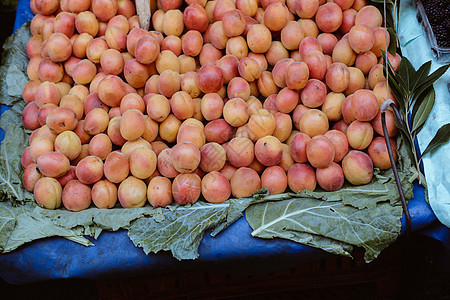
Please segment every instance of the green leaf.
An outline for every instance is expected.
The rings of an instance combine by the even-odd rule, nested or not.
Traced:
[[[413,91],[417,86],[423,84],[426,79],[429,73],[431,66],[431,61],[427,61],[429,62],[424,63],[417,71],[415,75],[415,79],[412,85],[411,90]]]
[[[421,94],[427,89],[447,71],[450,66],[450,63],[446,65],[442,66],[436,70],[431,74],[420,84],[415,87],[411,92],[416,95],[420,95]]]
[[[21,209],[16,207],[12,207],[11,203],[4,202],[0,202],[0,254],[5,248],[8,240],[11,233],[14,229],[16,225],[16,219],[18,214]]]
[[[433,107],[435,100],[435,92],[432,86],[425,94],[420,102],[416,101],[417,104],[415,105],[411,114],[412,126],[412,132],[417,132],[426,121]]]
[[[444,125],[439,129],[422,154],[422,157],[429,153],[431,153],[435,151],[440,147],[445,144],[450,140],[450,123]]]
[[[391,41],[388,48],[389,53],[393,55],[396,55],[397,51],[397,45],[396,34],[393,28],[391,27],[387,29],[388,32],[390,37],[390,41]]]
[[[368,263],[376,258],[380,252],[397,238],[401,228],[399,220],[403,214],[400,205],[394,208],[388,203],[382,203],[371,209],[357,209],[339,202],[326,202],[314,199],[304,198],[265,203],[251,206],[246,213],[247,220],[253,229],[252,236],[264,238],[271,238],[275,237],[286,238],[300,242],[307,238],[307,234],[322,236],[348,244],[366,248],[365,259]],[[336,243],[328,243],[330,248],[336,248]],[[297,234],[303,233],[299,238]],[[323,250],[327,248],[322,245]]]
[[[415,81],[415,77],[416,71],[415,69],[410,62],[406,57],[403,57],[400,63],[399,69],[398,72],[399,77],[404,81],[406,89],[407,92],[411,91],[412,86]]]

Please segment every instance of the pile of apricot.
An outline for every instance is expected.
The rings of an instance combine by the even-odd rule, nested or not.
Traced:
[[[32,37],[25,48],[30,59],[27,70],[29,80],[23,90],[23,99],[27,103],[22,116],[24,127],[33,131],[22,157],[24,188],[33,193],[38,204],[51,210],[63,205],[67,210],[78,211],[94,205],[99,208],[111,208],[119,201],[124,208],[144,206],[147,201],[154,207],[165,206],[175,201],[179,204],[195,203],[201,196],[210,203],[220,203],[232,197],[246,197],[266,186],[271,194],[320,188],[327,191],[338,191],[347,180],[352,186],[370,183],[375,168],[386,169],[391,167],[381,124],[380,105],[387,98],[395,99],[387,87],[381,63],[381,52],[390,42],[380,11],[365,0],[164,0],[150,0],[153,13],[150,31],[140,28],[134,2],[127,0],[30,0],[31,9],[35,14],[30,27]],[[389,110],[386,115],[391,146],[396,156],[394,114]],[[388,54],[391,64],[397,69],[401,57]]]

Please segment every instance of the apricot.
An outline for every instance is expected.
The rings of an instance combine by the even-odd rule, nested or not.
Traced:
[[[146,82],[150,76],[150,72],[149,65],[142,64],[135,59],[131,59],[125,62],[123,73],[126,81],[126,82],[134,88],[141,88],[145,86]]]
[[[130,168],[128,159],[126,155],[121,152],[117,151],[112,151],[106,158],[104,164],[104,175],[110,182],[115,183],[119,183],[128,177],[129,172]]]
[[[381,26],[383,18],[381,12],[375,6],[371,5],[366,5],[359,10],[355,18],[355,25],[360,25],[358,24],[366,25],[370,27],[377,26]]]
[[[385,75],[384,77],[383,65],[379,63],[375,65],[370,69],[368,77],[368,82],[370,89],[374,89],[375,85],[380,82],[385,82],[386,80]]]
[[[355,118],[360,121],[371,121],[378,114],[379,106],[377,98],[373,92],[369,90],[363,90],[363,89],[355,92],[352,97],[351,106],[352,111]]]
[[[335,153],[333,145],[329,139],[323,135],[319,135],[314,137],[310,140],[306,146],[306,155],[309,162],[313,167],[319,168],[323,168],[328,166],[332,163],[334,159]]]
[[[245,167],[250,165],[254,159],[255,155],[254,146],[251,140],[247,138],[243,137],[234,137],[228,144],[226,150],[226,154],[227,158],[231,165],[238,167]]]
[[[22,183],[24,188],[28,191],[32,193],[37,182],[37,181],[43,177],[42,173],[40,172],[35,163],[30,163],[25,169],[22,176]]]
[[[37,181],[35,185],[33,193],[34,193],[34,197],[38,205],[44,208],[49,209],[55,209],[60,207],[62,202],[62,187],[56,179],[49,177],[43,177]]]
[[[284,28],[288,21],[288,9],[284,3],[276,1],[267,6],[264,12],[263,21],[264,19],[264,24],[269,30],[274,31],[279,31]]]
[[[149,177],[153,174],[156,169],[157,165],[157,157],[155,153],[150,149],[146,147],[137,147],[131,154],[129,160],[130,170],[131,174],[137,178],[141,179],[145,179]]]
[[[61,97],[61,95],[57,86],[55,83],[47,81],[41,83],[37,86],[36,91],[34,97],[34,104],[39,107],[41,107],[46,104],[51,104],[58,105],[60,101]]]
[[[235,127],[239,127],[245,124],[249,118],[249,114],[247,105],[245,101],[240,98],[233,98],[226,102],[223,108],[223,114],[224,118],[231,126]]]
[[[37,166],[40,172],[43,176],[56,178],[61,176],[65,174],[69,170],[70,164],[69,159],[63,154],[55,151],[51,151],[41,154],[36,160]]]
[[[307,85],[309,77],[309,69],[308,65],[304,62],[293,62],[288,66],[286,75],[285,80],[286,85],[291,89],[297,90],[301,90]]]
[[[288,171],[287,176],[288,185],[291,190],[296,193],[303,190],[309,190],[314,191],[316,187],[316,176],[314,170],[310,165],[302,163],[295,163],[290,167]]]
[[[180,205],[193,204],[197,201],[201,194],[201,179],[197,174],[193,173],[186,174],[181,174],[177,175],[173,181],[172,186],[172,194],[175,201]]]
[[[162,31],[166,36],[171,35],[180,36],[182,33],[184,28],[183,17],[183,13],[178,9],[168,10],[164,15],[164,16],[162,24]]]
[[[83,129],[87,133],[91,135],[95,135],[103,132],[107,129],[109,121],[109,116],[107,112],[101,108],[94,108],[86,115]]]
[[[321,110],[327,115],[329,121],[338,121],[343,118],[342,117],[342,105],[345,99],[345,95],[341,93],[337,93],[331,92],[326,96]]]
[[[368,148],[368,154],[371,159],[373,163],[374,167],[378,168],[382,170],[388,169],[392,167],[387,147],[386,143],[385,138],[381,137],[375,137],[371,143]],[[389,139],[390,145],[393,155],[395,163],[398,159],[397,148],[397,144],[393,139]]]
[[[337,62],[330,65],[327,70],[326,77],[326,81],[327,85],[332,91],[336,93],[340,93],[347,89],[350,82],[350,73],[349,69],[345,64]]]
[[[286,87],[286,75],[288,68],[294,61],[293,59],[287,58],[288,59],[283,59],[276,63],[274,67],[273,68],[272,73],[273,79],[275,83],[278,87],[282,88]]]
[[[226,160],[226,153],[223,147],[219,143],[211,142],[206,144],[200,149],[201,155],[200,168],[205,172],[220,171],[224,167]]]
[[[349,32],[349,38],[348,38],[350,45],[355,52],[359,54],[369,51],[373,48],[375,40],[375,36],[369,26],[363,24],[359,24],[352,27]]]
[[[43,82],[48,81],[56,83],[60,81],[63,77],[64,75],[64,71],[63,66],[61,63],[57,62],[53,62],[50,58],[46,57],[41,60],[38,65],[37,72],[38,78],[35,78],[35,76],[31,76],[30,79],[38,79]]]
[[[184,74],[181,78],[181,83],[180,81],[181,89],[181,90],[187,92],[192,98],[196,98],[200,96],[201,92],[201,91],[198,85],[197,78],[197,73],[194,71],[188,71],[188,72]]]
[[[92,138],[89,142],[89,153],[90,155],[99,157],[101,160],[105,160],[107,156],[111,153],[112,149],[112,143],[108,135],[104,134],[105,133],[101,133],[92,137]]]
[[[320,80],[324,79],[325,76],[327,71],[327,61],[324,54],[320,51],[313,51],[308,53],[304,56],[302,56],[304,61],[307,65],[309,70],[309,77],[312,78]]]
[[[79,156],[81,152],[81,141],[79,137],[72,131],[64,131],[59,134],[56,138],[54,142],[54,147],[55,151],[59,152],[66,156],[69,160],[72,160]]]
[[[325,84],[321,81],[316,79],[310,79],[302,90],[300,94],[300,99],[303,104],[304,105],[309,108],[316,108],[320,106],[324,103],[327,93],[327,89]]]
[[[296,133],[293,137],[290,143],[290,154],[293,160],[298,163],[304,163],[308,161],[306,151],[306,147],[309,142],[311,139],[309,136],[303,133]]]
[[[319,6],[319,1],[317,0],[300,0],[293,2],[295,7],[292,7],[293,13],[296,12],[297,16],[303,19],[308,19],[313,18],[316,13]],[[288,1],[288,5],[289,7],[289,3]]]
[[[342,167],[345,178],[353,185],[361,185],[369,183],[373,177],[373,163],[369,156],[365,153],[361,151],[355,150],[351,150],[344,158],[342,162]]]
[[[159,134],[162,139],[170,143],[175,142],[176,140],[179,128],[180,128],[181,122],[177,117],[172,114],[169,114],[165,120],[160,124],[159,130]]]
[[[318,28],[322,31],[331,33],[339,29],[342,23],[342,10],[339,5],[333,2],[329,2],[318,7],[315,18]]]
[[[300,131],[312,137],[317,135],[324,134],[328,130],[329,126],[328,119],[325,113],[317,109],[311,109],[306,111],[300,120],[299,127]]]
[[[348,39],[340,39],[342,40],[338,41],[333,50],[332,55],[332,61],[335,62],[339,62],[343,63],[348,66],[352,66],[354,63],[356,59],[356,54],[351,47],[349,42]]]
[[[101,38],[93,38],[95,39],[91,40],[87,46],[86,51],[86,57],[91,61],[94,63],[98,63],[100,62],[100,58],[103,52],[109,49],[109,47],[105,39]]]
[[[227,123],[224,119],[218,119],[209,122],[205,126],[204,130],[205,136],[207,142],[215,142],[221,144],[227,142],[231,138],[233,131],[233,127]]]
[[[46,123],[51,130],[57,134],[65,131],[74,130],[78,123],[78,120],[75,112],[72,108],[66,107],[58,107],[48,113],[46,120]]]
[[[195,119],[187,119],[180,127],[177,136],[176,141],[177,139],[177,143],[187,142],[191,142],[195,144],[199,149],[205,144],[206,140],[205,133],[204,135],[203,127],[196,124]],[[191,121],[190,123],[186,121]]]
[[[91,189],[88,185],[84,184],[78,180],[70,180],[64,187],[62,193],[62,202],[64,206],[67,210],[74,211],[80,211],[86,209],[90,206],[91,202]]]
[[[397,101],[391,89],[387,85],[385,81],[381,82],[378,82],[374,87],[372,91],[375,95],[377,98],[379,106],[381,107],[381,105],[385,100],[389,99],[393,100],[396,105]]]
[[[172,163],[172,149],[170,148],[166,148],[161,151],[158,156],[157,162],[157,166],[158,170],[162,176],[169,178],[175,178],[179,173],[174,167]]]
[[[52,33],[48,38],[46,44],[46,49],[49,56],[52,61],[57,62],[62,62],[68,59],[72,53],[72,45],[69,39],[65,34],[61,33]]]
[[[292,129],[292,120],[289,114],[281,113],[282,112],[278,112],[274,114],[275,122],[275,129],[272,135],[277,138],[280,142],[284,142],[288,138],[291,133]]]
[[[77,179],[76,174],[76,166],[72,165],[71,165],[69,169],[64,175],[57,178],[56,178],[57,180],[63,188],[68,182],[72,180]]]
[[[269,49],[272,39],[270,31],[265,25],[261,24],[256,24],[251,26],[247,33],[246,37],[248,46],[251,51],[257,53],[265,53]]]
[[[341,167],[337,163],[333,162],[329,166],[322,168],[316,168],[316,180],[320,187],[326,191],[336,191],[340,189],[343,185],[345,180],[343,171]]]
[[[276,137],[272,136],[266,136],[261,138],[255,143],[254,150],[255,156],[259,162],[265,166],[272,166],[276,165],[281,161],[282,155],[282,150],[281,143]]]
[[[309,19],[300,19],[297,21],[301,26],[305,37],[312,37],[317,38],[317,37],[319,34],[319,29],[317,25],[313,20]]]
[[[172,202],[172,185],[171,181],[167,178],[161,176],[157,176],[152,178],[148,185],[147,194],[147,198],[150,204],[154,207],[164,207],[168,205]]]
[[[125,208],[130,208],[143,207],[147,200],[147,186],[144,181],[133,176],[130,176],[123,180],[120,184],[118,188],[118,198],[121,205]]]
[[[225,201],[230,197],[231,193],[231,186],[227,178],[222,173],[215,171],[207,174],[203,177],[202,182],[202,194],[205,199],[206,200],[211,203],[221,203]]]
[[[114,107],[119,106],[121,100],[126,93],[126,86],[122,79],[115,75],[108,75],[100,81],[98,88],[98,96],[102,102],[109,106]]]
[[[285,113],[289,113],[295,109],[299,102],[299,95],[297,91],[286,87],[287,88],[284,88],[277,94],[276,99],[276,107],[278,111]]]
[[[203,7],[199,4],[195,3],[191,3],[184,9],[183,18],[184,23],[186,27],[190,30],[196,30],[202,33],[206,30],[207,27],[209,22],[207,14],[205,8]]]
[[[97,182],[92,186],[91,193],[91,197],[92,201],[96,207],[102,209],[106,209],[114,207],[117,201],[117,193],[118,193],[116,185],[108,180],[104,179]]]
[[[245,167],[241,167],[236,170],[231,178],[230,183],[231,187],[231,191],[234,197],[238,198],[251,196],[253,194],[261,188],[261,180],[257,172],[251,168]]]
[[[370,123],[356,120],[351,123],[348,128],[346,133],[348,140],[350,146],[355,149],[360,150],[367,148],[372,140],[373,136],[373,129]]]
[[[79,161],[76,167],[76,174],[79,181],[85,184],[92,184],[98,181],[102,178],[103,174],[104,166],[102,161],[99,157],[93,156],[87,156]]]
[[[386,125],[389,137],[393,137],[397,135],[398,133],[398,129],[395,123],[395,116],[392,110],[387,110],[385,114]],[[382,127],[381,118],[381,111],[379,111],[375,118],[371,121],[371,124],[376,133],[377,133],[382,136],[384,136],[384,132]]]

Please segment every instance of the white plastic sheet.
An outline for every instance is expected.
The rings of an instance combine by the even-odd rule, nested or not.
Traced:
[[[432,154],[428,154],[423,158],[424,170],[427,183],[429,199],[430,205],[437,217],[445,226],[450,227],[450,143],[447,143]],[[422,25],[417,22],[417,10],[413,0],[400,1],[400,15],[398,32],[402,54],[410,60],[413,66],[417,69],[424,63],[431,60],[432,61],[431,72],[443,65],[444,63],[436,60],[433,55],[426,33]],[[441,126],[450,122],[450,69],[434,84],[436,93],[435,104],[423,128],[417,138],[420,151],[424,151],[430,141]]]

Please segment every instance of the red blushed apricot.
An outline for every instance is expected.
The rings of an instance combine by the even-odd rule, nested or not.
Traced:
[[[282,88],[286,87],[286,76],[288,68],[294,61],[295,60],[289,58],[287,59],[283,59],[276,63],[273,69],[272,68],[272,73],[273,79],[275,83],[278,87]]]
[[[374,35],[372,31],[368,26],[361,24],[353,26],[349,33],[349,41],[350,45],[355,52],[359,54],[369,51],[373,48],[375,40]]]
[[[104,174],[107,179],[111,182],[115,183],[119,183],[128,177],[129,171],[129,163],[128,159],[125,154],[117,151],[112,151],[107,157],[104,164]]]
[[[140,88],[144,87],[146,82],[150,76],[150,70],[149,65],[141,64],[135,59],[130,59],[125,63],[123,72],[126,82],[134,88]]]
[[[304,105],[309,108],[316,108],[320,106],[324,103],[327,93],[327,89],[325,84],[321,81],[316,79],[310,79],[302,90],[300,94],[300,99],[303,104]]]
[[[309,77],[312,78],[320,80],[324,79],[325,76],[327,71],[327,61],[324,54],[322,52],[318,51],[313,51],[308,53],[303,57],[303,61],[307,64],[309,71]]]
[[[316,168],[316,180],[320,187],[326,191],[336,191],[340,189],[343,185],[345,180],[343,171],[341,167],[336,163],[334,162],[328,166],[324,168]]]
[[[323,51],[322,47],[320,43],[316,38],[312,37],[304,37],[306,38],[302,39],[299,45],[299,53],[303,60],[305,58],[307,54],[316,51],[322,52]]]
[[[100,21],[104,22],[108,22],[111,18],[115,16],[117,12],[117,1],[109,0],[92,0],[91,7],[92,10],[95,15]]]
[[[382,49],[384,52],[386,48],[389,48],[390,40],[390,36],[388,32],[383,28],[385,27],[371,27],[374,37],[374,42],[373,46],[371,50],[376,56],[377,57],[381,57],[382,55]]]
[[[207,174],[202,178],[201,186],[202,184],[202,194],[205,199],[206,200],[211,203],[221,203],[225,201],[230,197],[231,193],[231,186],[227,178],[222,173],[215,171]]]
[[[309,68],[307,64],[303,62],[293,62],[293,63],[289,65],[287,71],[286,75],[285,80],[287,87],[291,88],[292,89],[299,90],[303,89],[306,85],[308,81],[309,77]]]
[[[33,163],[33,161],[31,157],[30,150],[30,146],[29,146],[24,149],[24,150],[21,157],[21,164],[23,169],[26,169],[29,165]]]
[[[374,167],[378,168],[382,170],[388,169],[392,167],[385,139],[384,137],[376,137],[371,143],[368,148],[368,153],[373,163]],[[397,162],[398,157],[397,150],[397,144],[393,139],[389,139],[391,148],[395,162]]]
[[[351,150],[344,158],[342,162],[342,167],[345,177],[351,184],[356,185],[361,185],[369,183],[373,177],[373,163],[369,156],[365,153],[361,151],[355,150]]]
[[[300,24],[298,22],[294,21],[289,21],[284,27],[281,31],[281,41],[284,47],[289,50],[295,50],[299,48],[300,43],[303,39],[304,38],[304,34]]]
[[[183,18],[184,23],[187,28],[191,30],[196,30],[202,33],[206,31],[209,22],[207,14],[205,8],[203,7],[199,4],[195,3],[191,3],[184,9]]]
[[[105,51],[101,54],[100,60],[100,64],[102,68],[103,72],[104,72],[108,75],[117,75],[121,74],[123,70],[124,64],[125,63],[122,54],[117,50],[113,49],[109,49]]]
[[[284,88],[277,94],[276,99],[276,106],[279,111],[285,113],[289,113],[295,109],[299,102],[299,95],[297,91],[292,89],[286,88]]]
[[[96,207],[102,209],[106,209],[114,207],[117,201],[117,192],[118,194],[117,188],[115,184],[107,180],[101,180],[97,182],[92,186],[91,195],[92,201]]]
[[[357,25],[361,24],[366,25],[370,27],[377,26],[381,26],[383,18],[381,12],[374,6],[370,5],[366,5],[366,6],[360,9],[357,14],[355,20],[355,25]]]
[[[250,139],[255,142],[259,139],[265,136],[272,135],[275,129],[275,117],[265,109],[260,109],[250,117],[249,121],[247,126],[249,131]]]
[[[332,163],[334,159],[335,153],[333,145],[329,139],[323,135],[319,135],[312,138],[308,143],[306,147],[306,153],[308,160],[313,167],[319,168],[323,168],[328,166]]]
[[[277,166],[273,166],[265,169],[261,176],[261,187],[267,187],[270,194],[279,194],[284,193],[287,187],[288,181],[286,173],[281,167]]]
[[[314,170],[310,165],[301,163],[303,164],[296,163],[289,168],[287,175],[288,184],[290,189],[294,192],[298,192],[304,190],[309,190],[314,191],[316,187],[316,176]]]
[[[346,134],[348,128],[348,124],[342,119],[338,121],[333,125],[332,129],[335,130],[341,131],[342,133]]]
[[[162,176],[169,178],[174,178],[179,174],[178,172],[174,167],[172,163],[172,150],[171,148],[167,148],[162,150],[158,156],[158,159],[157,164],[158,170]]]
[[[297,15],[298,16],[303,19],[309,19],[313,17],[316,13],[319,6],[319,1],[317,0],[300,0],[298,1],[294,1],[295,5],[293,9]]]
[[[171,181],[167,178],[161,176],[157,176],[152,178],[148,185],[147,194],[147,198],[150,204],[154,207],[164,207],[170,204],[173,200],[172,195],[172,185]]]
[[[391,89],[387,86],[386,82],[378,82],[372,90],[376,97],[377,97],[379,105],[381,108],[381,104],[386,100],[389,99],[393,100],[396,105],[397,105],[397,101]]]
[[[172,95],[172,98],[170,99],[170,103],[173,114],[180,120],[184,120],[192,117],[194,113],[194,106],[192,98],[188,93],[183,91],[179,91]]]
[[[348,128],[346,133],[349,144],[353,149],[362,150],[368,147],[373,137],[373,128],[369,122],[364,122],[356,120],[350,124]]]
[[[71,180],[64,186],[62,194],[62,202],[64,206],[67,210],[74,211],[80,211],[86,209],[90,206],[91,202],[91,189],[88,185],[84,184],[77,180]]]
[[[109,121],[109,116],[107,112],[101,108],[93,108],[85,117],[84,127],[83,128],[85,132],[91,135],[99,134],[100,133],[104,132],[107,128]]]
[[[385,114],[386,123],[388,134],[389,137],[393,137],[397,135],[398,133],[398,129],[396,125],[395,124],[395,117],[394,113],[390,110],[387,110]],[[377,133],[382,136],[384,136],[384,132],[382,127],[381,118],[381,111],[379,111],[377,115],[371,122],[371,124],[376,133]]]
[[[60,177],[56,178],[57,180],[63,188],[68,182],[72,180],[77,179],[76,174],[76,166],[72,165],[71,165],[69,169],[66,173],[66,174]]]
[[[259,162],[265,166],[272,166],[276,165],[281,161],[282,155],[282,150],[281,143],[276,137],[272,136],[263,137],[257,141],[254,148],[255,156]]]
[[[41,35],[38,35],[31,37],[29,41],[27,43],[26,49],[28,57],[31,58],[36,56],[40,56],[43,45],[43,38]]]
[[[331,55],[334,47],[338,41],[338,40],[334,34],[328,33],[321,33],[317,38],[317,39],[320,44],[321,45],[323,54],[330,55]]]
[[[177,56],[181,55],[182,51],[182,41],[180,37],[172,35],[168,35],[170,36],[165,37],[162,42],[160,48],[161,46],[161,51],[169,50],[170,51],[176,56]],[[201,44],[200,47],[201,49]]]
[[[198,72],[197,82],[199,87],[202,92],[207,93],[213,93],[218,92],[222,88],[223,82],[223,75],[221,69],[217,66],[210,64],[201,67]]]
[[[342,105],[345,99],[345,95],[341,93],[337,93],[331,92],[326,96],[321,110],[327,115],[329,121],[338,121],[343,118],[342,117]]]
[[[296,133],[293,137],[290,143],[290,153],[292,157],[293,160],[298,163],[304,163],[308,161],[306,153],[306,147],[309,142],[311,139],[307,134],[303,133]]]
[[[374,89],[375,85],[380,82],[385,82],[386,80],[385,75],[384,77],[383,65],[379,63],[375,65],[370,69],[368,77],[368,81],[370,89]]]
[[[61,33],[52,33],[48,38],[46,44],[46,49],[49,56],[52,61],[57,62],[62,62],[68,59],[72,53],[72,45],[69,39],[65,34]]]
[[[98,37],[89,42],[86,49],[86,57],[94,63],[99,63],[100,61],[101,54],[108,49],[109,49],[109,47],[105,39]]]
[[[35,94],[37,89],[41,83],[39,80],[29,80],[25,85],[22,92],[22,97],[27,104],[33,101],[35,101]]]
[[[341,63],[333,63],[328,67],[326,75],[326,81],[327,85],[332,91],[336,93],[340,93],[347,89],[350,82],[350,73],[349,69],[345,64]]]
[[[221,144],[222,144],[230,140],[231,137],[233,132],[233,127],[227,123],[224,119],[219,119],[208,122],[209,123],[205,125],[204,131],[207,143],[208,142],[215,142]]]
[[[42,136],[37,136],[31,141],[29,150],[30,152],[30,157],[32,162],[36,162],[39,157],[45,153],[53,151],[53,142],[50,138]]]
[[[349,32],[351,28],[355,25],[355,20],[357,12],[355,9],[351,8],[348,9],[344,10],[343,9],[342,18],[342,23],[339,29],[339,32],[343,34],[345,34]]]
[[[342,9],[336,3],[330,2],[320,6],[319,7],[316,13],[315,18],[318,28],[324,32],[328,32],[331,33],[339,29],[342,23]]]
[[[44,208],[49,209],[55,209],[61,207],[62,195],[62,187],[56,179],[49,177],[43,177],[37,181],[34,188],[34,197],[38,205]]]
[[[58,105],[60,101],[61,97],[61,95],[56,84],[52,82],[46,81],[47,82],[42,82],[36,89],[36,91],[34,97],[35,104],[39,107],[41,107],[46,104],[51,104]]]
[[[234,173],[237,169],[237,168],[232,166],[232,165],[227,162],[224,166],[219,172],[224,175],[227,179],[229,181],[230,181]]]
[[[347,154],[349,150],[349,146],[347,136],[342,132],[338,130],[330,130],[324,134],[325,138],[326,136],[332,144],[334,149],[335,154],[334,157],[333,161],[337,163],[341,161],[346,154]]]
[[[40,172],[45,176],[54,178],[62,176],[68,171],[70,166],[70,162],[67,157],[63,154],[58,152],[50,151],[52,152],[47,152],[39,156],[36,161],[38,167]]]
[[[257,191],[261,188],[261,182],[260,178],[258,174],[254,169],[243,167],[236,170],[233,175],[230,181],[232,194],[235,198],[247,197],[251,195]]]
[[[342,104],[342,116],[344,121],[348,124],[349,124],[355,120],[356,120],[355,116],[354,116],[352,108],[352,104],[353,94],[346,97]]]
[[[280,166],[286,173],[289,169],[295,162],[292,157],[290,153],[290,146],[286,144],[282,143],[282,149],[283,151],[282,158],[279,164],[277,165]]]
[[[87,156],[78,162],[76,169],[76,174],[79,181],[85,184],[92,184],[98,181],[102,178],[103,174],[104,167],[103,163],[101,159],[95,156]]]
[[[267,71],[263,71],[260,76],[257,80],[257,85],[258,89],[263,96],[265,97],[269,97],[270,95],[277,94],[279,90],[278,86],[275,83],[271,72]]]
[[[263,108],[267,110],[269,113],[273,114],[279,111],[276,106],[276,102],[277,94],[273,94],[266,98],[266,99],[263,104]]]
[[[99,157],[101,160],[105,160],[107,156],[111,153],[112,149],[112,143],[108,135],[102,133],[96,135],[90,140],[89,145],[89,154],[95,156]],[[81,151],[81,144],[80,146],[80,153]]]
[[[33,192],[35,186],[38,180],[41,179],[43,175],[40,172],[35,163],[31,163],[30,165],[26,167],[22,176],[22,182],[25,189],[30,192]]]
[[[228,145],[226,149],[226,155],[230,164],[236,167],[245,167],[251,164],[255,157],[254,146],[251,140],[247,138],[243,137],[236,137],[231,140]]]
[[[59,107],[49,112],[46,119],[46,123],[51,130],[56,133],[60,133],[64,131],[74,130],[78,124],[78,120],[75,112],[72,108],[66,107]]]
[[[234,78],[238,76],[239,76],[238,68],[239,60],[235,56],[231,55],[225,55],[217,61],[216,65],[220,67],[222,71],[223,75],[224,83],[227,84]]]
[[[379,110],[379,106],[377,98],[373,92],[369,90],[359,90],[354,93],[352,98],[351,105],[352,111],[355,118],[360,121],[371,121],[377,114]]]
[[[151,150],[151,144],[147,141],[142,138],[138,138],[137,140],[131,141],[127,141],[121,148],[121,152],[126,155],[129,160],[130,158],[132,153],[138,148],[143,147],[147,148]]]
[[[175,201],[180,205],[193,204],[197,201],[201,194],[201,180],[198,175],[193,173],[187,174],[181,174],[177,175],[173,181],[172,186],[172,194]]]
[[[125,208],[130,208],[143,207],[147,200],[147,186],[144,181],[133,176],[130,176],[120,183],[118,190],[118,198],[121,205]]]
[[[212,142],[213,143],[208,143],[203,146],[200,150],[201,151],[201,155],[200,168],[205,172],[220,171],[225,164],[226,160],[226,154],[224,148],[220,144]]]
[[[150,149],[146,147],[137,147],[131,154],[129,158],[130,170],[131,174],[137,178],[141,179],[145,179],[151,176],[155,172],[157,164],[157,157],[155,153]]]
[[[76,64],[72,72],[72,77],[75,82],[76,83],[80,85],[85,85],[90,83],[94,78],[96,74],[97,70],[95,64],[93,63],[87,59],[82,60]]]
[[[56,83],[60,81],[63,78],[64,74],[63,64],[57,62],[53,62],[51,59],[46,57],[39,62],[37,70],[38,76],[38,78],[30,77],[30,79],[38,79],[43,82],[48,81]]]
[[[198,147],[194,144],[190,142],[183,142],[185,143],[176,144],[172,149],[172,163],[174,167],[178,172],[183,173],[188,173],[192,172],[197,168],[200,163],[200,151]]]
[[[98,88],[98,95],[101,101],[107,105],[113,107],[119,106],[121,100],[126,93],[126,88],[125,84],[121,78],[117,76],[113,75],[108,75],[100,81]]]

